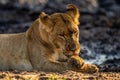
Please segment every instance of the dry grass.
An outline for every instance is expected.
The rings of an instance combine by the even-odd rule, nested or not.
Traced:
[[[120,73],[106,72],[101,72],[92,74],[80,73],[72,71],[66,71],[62,73],[45,72],[39,72],[35,71],[31,72],[27,72],[23,71],[24,72],[14,71],[1,71],[0,74],[0,80],[120,80]]]

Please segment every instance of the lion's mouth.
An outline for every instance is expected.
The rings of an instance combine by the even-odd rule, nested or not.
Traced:
[[[69,58],[74,55],[74,52],[72,51],[64,51],[64,55],[68,57]]]
[[[63,62],[67,62],[70,57],[76,54],[72,51],[65,51],[64,49],[63,53],[65,56],[66,57],[59,58],[58,61]]]

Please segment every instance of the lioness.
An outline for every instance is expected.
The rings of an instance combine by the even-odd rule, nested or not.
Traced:
[[[43,12],[40,14],[39,18],[35,20],[31,26],[27,31],[23,33],[13,34],[0,34],[0,70],[7,70],[11,69],[16,70],[25,70],[29,71],[33,70],[48,71],[56,71],[58,72],[66,70],[72,70],[80,72],[97,72],[98,70],[98,68],[94,65],[85,63],[83,59],[79,57],[78,53],[80,52],[79,35],[79,31],[78,26],[79,22],[78,20],[79,16],[79,12],[77,7],[76,6],[72,4],[68,4],[67,7],[67,9],[65,13],[55,13],[51,15],[48,15]]]

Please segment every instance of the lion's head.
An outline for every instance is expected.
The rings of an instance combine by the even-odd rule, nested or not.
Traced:
[[[67,7],[67,9],[65,13],[56,13],[49,15],[43,12],[40,15],[39,20],[43,30],[45,30],[48,38],[43,38],[48,40],[45,40],[49,43],[52,43],[55,47],[60,49],[64,51],[63,52],[66,54],[64,55],[69,55],[78,54],[80,50],[79,37],[79,31],[78,27],[79,23],[78,17],[79,19],[79,13],[78,9],[75,5],[71,4],[68,4]]]

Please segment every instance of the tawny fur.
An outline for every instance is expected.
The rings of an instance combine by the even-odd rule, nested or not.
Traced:
[[[79,31],[78,26],[79,22],[78,17],[79,19],[79,13],[78,9],[75,5],[69,4],[67,7],[67,11],[64,13],[55,13],[51,15],[48,15],[43,12],[40,14],[39,18],[35,20],[31,26],[27,31],[23,33],[13,34],[0,34],[0,70],[11,70],[9,69],[18,70],[25,70],[29,71],[33,70],[48,71],[56,71],[58,72],[66,70],[72,70],[80,72],[97,72],[98,70],[98,68],[94,65],[90,64],[86,64],[83,59],[79,57],[78,53],[80,52],[79,35]]]

